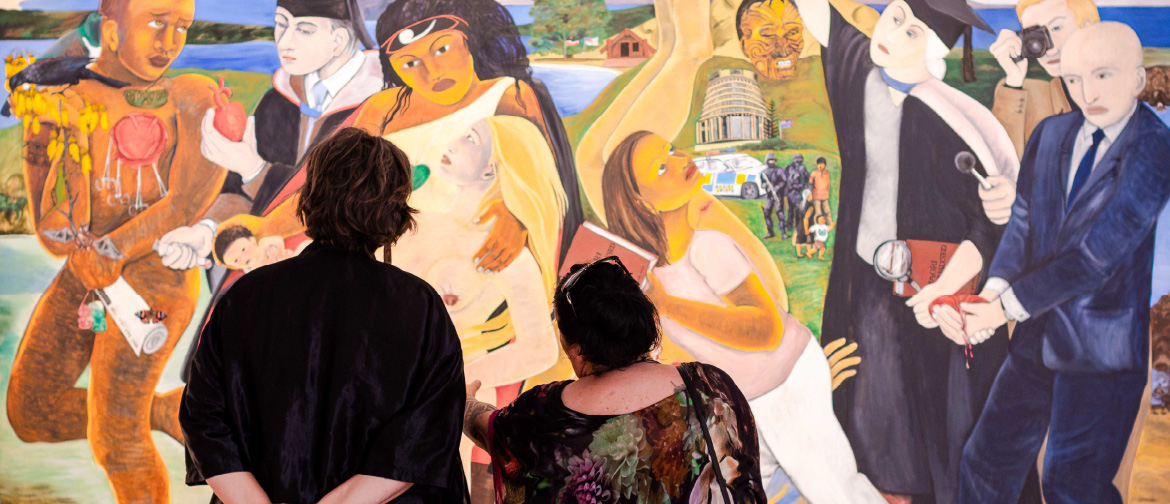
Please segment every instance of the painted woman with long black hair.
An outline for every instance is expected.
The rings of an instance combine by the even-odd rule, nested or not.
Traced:
[[[442,206],[454,190],[428,175],[441,161],[443,149],[477,121],[493,115],[510,115],[528,118],[541,130],[553,153],[559,178],[568,197],[558,256],[562,258],[571,237],[583,219],[573,158],[563,125],[544,84],[532,77],[526,52],[515,23],[505,8],[491,0],[400,0],[390,4],[378,19],[376,31],[385,89],[368,99],[346,124],[360,127],[402,146],[413,163],[416,187],[411,204],[420,208]],[[494,198],[480,213],[479,222],[494,221],[491,234],[477,255],[479,268],[496,273],[512,262],[526,244],[527,231],[503,204],[502,198]],[[287,198],[261,222],[247,223],[254,233],[282,235],[299,231],[292,194],[278,195],[277,201]]]
[[[438,163],[446,146],[472,123],[491,115],[525,116],[539,127],[552,151],[567,200],[565,220],[561,229],[561,258],[577,225],[583,220],[573,159],[567,136],[547,88],[532,76],[525,48],[515,24],[506,8],[491,0],[407,0],[392,3],[379,18],[376,32],[387,90],[370,98],[357,115],[355,124],[407,147],[414,165],[429,168],[416,171],[416,180]],[[499,271],[518,254],[527,232],[497,198],[483,216],[496,218],[494,232],[481,251],[479,265],[489,271]],[[424,206],[441,200],[446,188],[428,179],[420,188],[415,203]]]

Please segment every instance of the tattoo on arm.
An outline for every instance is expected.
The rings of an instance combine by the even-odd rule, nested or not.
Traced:
[[[478,446],[483,449],[487,450],[487,434],[486,430],[488,418],[483,416],[494,411],[498,408],[490,404],[479,401],[470,396],[466,401],[464,417],[464,434]]]

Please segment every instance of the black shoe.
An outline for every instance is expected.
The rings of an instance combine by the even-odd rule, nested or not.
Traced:
[[[788,240],[789,236],[787,233],[782,233],[781,236],[781,238],[786,240],[787,238]]]
[[[775,235],[773,233],[769,232],[764,237],[764,239],[770,239],[775,237]]]

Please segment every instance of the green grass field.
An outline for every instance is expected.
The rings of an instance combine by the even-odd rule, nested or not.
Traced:
[[[765,103],[776,101],[776,117],[781,120],[793,120],[793,127],[783,130],[782,136],[785,141],[807,144],[826,151],[836,152],[836,138],[826,91],[823,84],[823,70],[819,56],[799,59],[793,80],[779,81],[763,78],[758,78]],[[686,124],[675,141],[676,145],[689,148],[695,145],[695,128],[701,114],[706,92],[707,78],[710,73],[725,69],[739,69],[752,70],[751,64],[744,59],[717,57],[706,62],[697,74],[691,105],[691,112]]]
[[[825,260],[814,258],[797,258],[791,238],[782,241],[778,236],[772,239],[763,239],[766,232],[762,209],[766,200],[745,200],[734,198],[720,200],[740,218],[767,247],[776,261],[788,291],[790,313],[809,328],[816,337],[820,337],[821,321],[824,299],[835,240],[836,230],[831,231],[826,244]],[[840,164],[836,153],[816,150],[777,151],[779,161],[786,163],[794,152],[801,152],[805,157],[807,166],[811,169],[816,167],[811,163],[819,156],[826,156],[833,186],[830,192],[830,207],[835,219],[838,200],[837,189],[840,178]],[[763,152],[751,152],[753,156],[762,157]]]

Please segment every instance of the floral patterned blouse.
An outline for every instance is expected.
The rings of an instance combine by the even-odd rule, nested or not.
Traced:
[[[674,503],[700,504],[723,501],[708,448],[694,412],[694,403],[684,387],[655,404],[635,412],[618,415],[586,415],[567,408],[562,401],[562,392],[570,382],[557,382],[532,389],[492,416],[491,451],[497,503]],[[706,364],[688,363],[679,367],[680,373],[686,373],[706,410],[706,422],[733,502],[766,502],[758,466],[759,452],[756,428],[746,400],[724,371]]]

